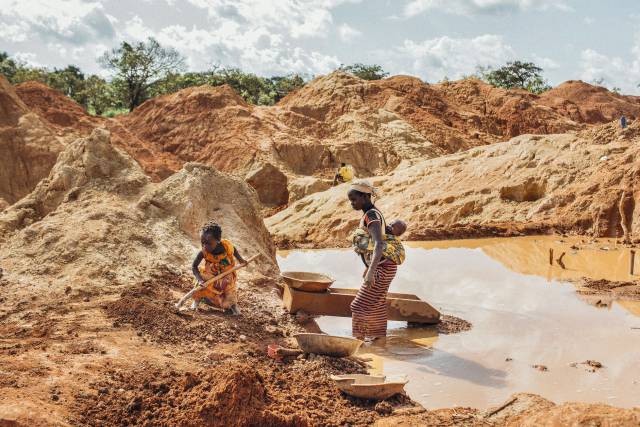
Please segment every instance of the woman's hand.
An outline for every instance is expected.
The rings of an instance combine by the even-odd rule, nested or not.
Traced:
[[[374,284],[375,279],[374,275],[374,271],[370,269],[369,268],[364,276],[364,281],[363,285],[366,287],[371,286]]]

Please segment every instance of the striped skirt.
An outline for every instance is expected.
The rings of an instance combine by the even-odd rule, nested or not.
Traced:
[[[351,305],[352,319],[352,336],[360,338],[370,338],[385,337],[387,328],[387,317],[386,298],[389,287],[397,271],[397,265],[389,261],[385,261],[377,266],[374,282],[371,286],[361,287]]]

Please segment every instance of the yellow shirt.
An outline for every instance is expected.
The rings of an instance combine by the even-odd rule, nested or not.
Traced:
[[[343,178],[344,182],[348,182],[351,181],[354,177],[354,171],[352,166],[351,165],[347,165],[340,168],[338,174]]]

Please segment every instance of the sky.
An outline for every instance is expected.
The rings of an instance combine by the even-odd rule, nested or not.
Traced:
[[[32,65],[60,68],[72,63],[87,72],[107,76],[96,61],[100,54],[124,41],[140,41],[153,36],[163,45],[174,47],[184,55],[189,70],[200,71],[216,66],[232,66],[264,76],[300,73],[310,76],[328,73],[342,64],[362,63],[380,65],[391,74],[415,75],[428,82],[459,78],[474,73],[478,66],[499,66],[511,60],[533,61],[544,69],[544,75],[553,86],[568,80],[600,81],[609,88],[618,87],[626,94],[640,94],[640,0],[598,0],[128,0],[0,0],[0,50]]]

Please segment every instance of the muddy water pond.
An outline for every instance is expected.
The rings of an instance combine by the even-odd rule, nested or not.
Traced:
[[[594,306],[576,293],[576,287],[566,280],[583,276],[613,280],[630,280],[628,249],[616,247],[615,242],[562,241],[552,237],[527,237],[521,238],[409,243],[406,259],[389,291],[415,294],[444,313],[460,317],[473,323],[472,330],[452,335],[438,334],[435,327],[408,328],[404,322],[389,322],[389,337],[385,345],[364,345],[360,353],[372,357],[375,371],[391,374],[408,374],[410,381],[406,388],[411,397],[430,409],[455,405],[485,408],[502,403],[514,392],[532,392],[559,403],[567,401],[601,402],[622,407],[640,406],[640,328],[640,305],[633,301],[613,302],[604,308]],[[298,250],[278,253],[280,269],[326,273],[337,279],[334,287],[358,288],[361,282],[363,264],[352,251],[340,250]],[[317,321],[324,332],[337,335],[351,335],[350,318],[322,317]],[[549,248],[553,248],[556,256],[564,252],[565,269],[548,263]],[[604,367],[597,369],[580,363],[589,360],[600,362]],[[547,368],[533,368],[536,364]]]

